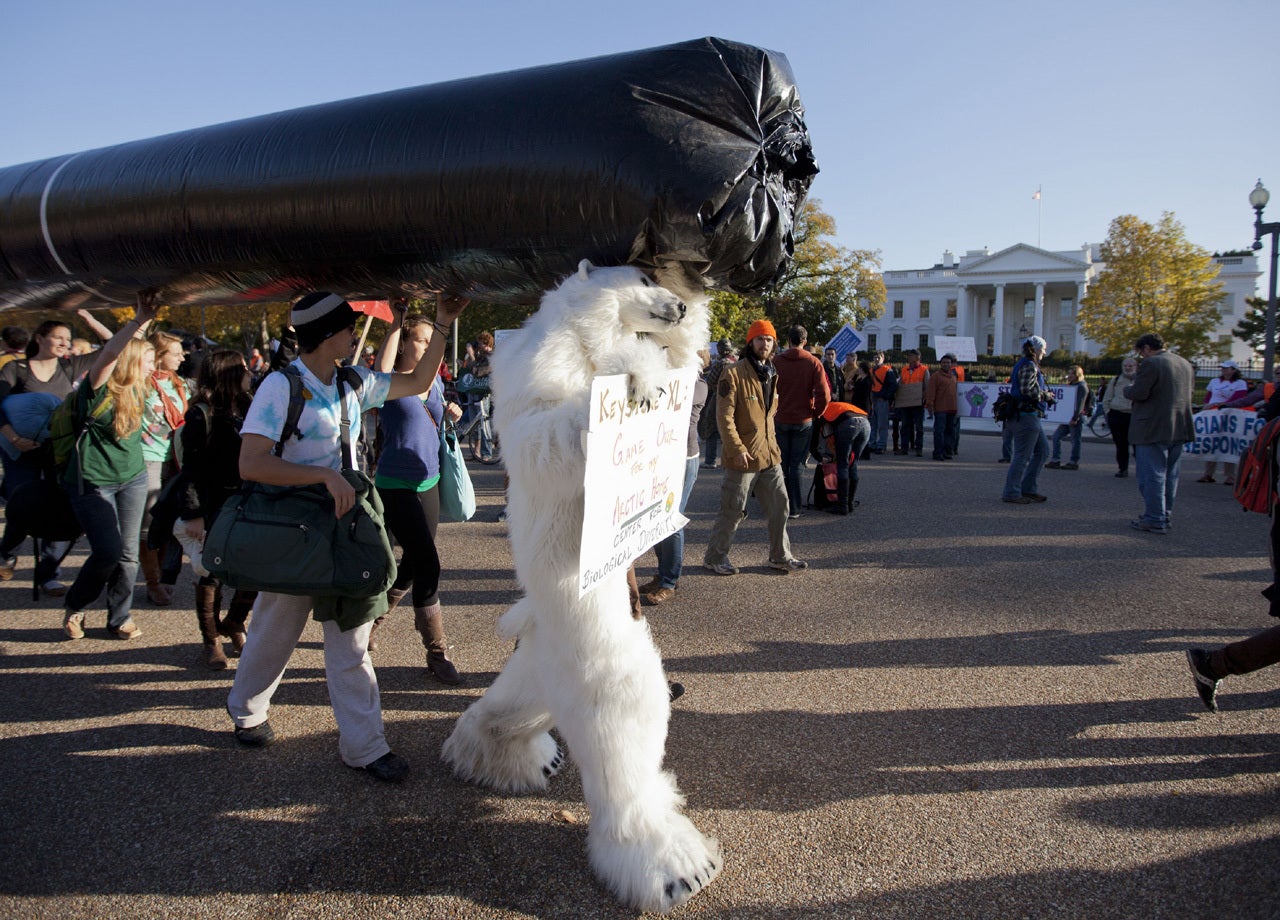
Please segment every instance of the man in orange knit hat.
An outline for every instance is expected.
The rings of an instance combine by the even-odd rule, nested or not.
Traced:
[[[716,405],[718,431],[723,445],[724,474],[721,492],[721,506],[703,559],[706,567],[717,574],[728,576],[739,572],[729,561],[728,552],[739,524],[746,515],[747,498],[753,493],[766,514],[770,545],[769,568],[785,573],[806,568],[808,564],[792,557],[787,531],[788,502],[773,419],[777,410],[777,374],[772,361],[776,348],[776,332],[769,320],[758,320],[750,326],[740,360],[722,374],[717,384]]]

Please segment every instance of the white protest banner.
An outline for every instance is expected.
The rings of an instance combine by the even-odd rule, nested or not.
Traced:
[[[933,338],[935,350],[939,359],[943,354],[952,353],[958,362],[977,362],[976,344],[974,337],[942,336],[936,334]]]
[[[1185,446],[1184,452],[1205,460],[1224,460],[1228,462],[1237,462],[1246,450],[1260,429],[1265,426],[1267,420],[1259,418],[1256,411],[1231,408],[1203,410],[1193,416],[1196,438]]]
[[[992,420],[992,406],[999,395],[1010,390],[1012,385],[1005,383],[975,383],[963,382],[958,385],[959,409],[959,418],[983,419]],[[1045,417],[1045,421],[1066,424],[1070,422],[1076,410],[1076,391],[1074,386],[1054,385],[1048,388],[1056,396],[1056,401],[1049,407]]]
[[[586,450],[585,499],[580,555],[579,596],[584,596],[610,575],[629,566],[638,556],[688,522],[677,508],[682,491],[688,448],[688,434],[695,379],[695,369],[673,370],[657,403],[647,408],[628,404],[628,378],[624,375],[594,378],[592,388]]]

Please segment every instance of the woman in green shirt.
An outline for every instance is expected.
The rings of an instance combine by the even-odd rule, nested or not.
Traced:
[[[79,386],[79,419],[88,419],[69,462],[63,484],[91,551],[65,598],[64,634],[71,639],[84,638],[84,610],[106,590],[109,635],[121,639],[136,639],[142,634],[130,615],[137,571],[139,535],[147,490],[147,473],[141,445],[141,427],[146,384],[155,364],[154,346],[137,336],[155,316],[155,294],[140,294],[134,319],[124,325],[101,349],[93,366]]]

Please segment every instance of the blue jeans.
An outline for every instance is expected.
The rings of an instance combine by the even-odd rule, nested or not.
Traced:
[[[1169,526],[1178,486],[1181,457],[1184,445],[1180,443],[1135,444],[1136,470],[1139,490],[1144,502],[1144,512],[1141,519],[1149,524]]]
[[[1018,419],[1010,424],[1013,431],[1012,457],[1002,497],[1010,498],[1037,493],[1039,472],[1043,466],[1048,450],[1048,441],[1041,426],[1040,417],[1035,413],[1021,413]]]
[[[655,548],[658,564],[658,576],[661,586],[675,589],[682,572],[682,564],[685,539],[683,526],[658,543]],[[686,461],[685,478],[679,506],[680,514],[685,512],[698,473],[699,459],[696,455]]]
[[[1071,450],[1069,462],[1075,464],[1079,462],[1081,451],[1081,442],[1084,426],[1083,421],[1072,425],[1060,424],[1055,430],[1052,441],[1052,461],[1060,460],[1062,439],[1070,434],[1071,440]]]
[[[1002,428],[1001,443],[1002,459],[1006,461],[1011,461],[1012,456],[1013,434],[1015,426],[1013,422],[1002,422]]]
[[[787,494],[790,514],[799,514],[804,494],[801,487],[799,471],[801,463],[808,454],[812,425],[810,421],[803,423],[775,423],[775,429],[780,451],[784,482]]]
[[[853,415],[835,427],[834,436],[835,462],[838,481],[843,480],[858,480],[856,460],[870,439],[870,424],[866,417]]]
[[[872,432],[871,447],[873,451],[884,451],[888,442],[888,429],[891,406],[888,400],[872,398],[871,427]]]
[[[713,430],[711,434],[704,440],[705,458],[705,463],[709,466],[714,466],[717,458],[717,453],[720,442],[718,430]]]
[[[131,480],[121,484],[97,485],[86,482],[84,494],[77,494],[75,485],[67,488],[70,503],[89,543],[90,553],[65,598],[65,607],[74,612],[82,611],[97,600],[105,586],[108,611],[108,628],[119,628],[129,620],[139,561],[139,538],[147,490],[147,475],[145,470]]]
[[[933,458],[951,457],[954,452],[954,444],[958,438],[959,418],[957,412],[935,412],[933,422]]]
[[[479,456],[487,458],[492,452],[490,441],[490,422],[488,416],[488,406],[484,404],[488,397],[480,397],[473,395],[468,398],[475,401],[468,403],[464,410],[464,416],[462,420],[463,427],[467,426],[478,416],[483,413],[487,416],[480,422],[477,430],[479,437]]]

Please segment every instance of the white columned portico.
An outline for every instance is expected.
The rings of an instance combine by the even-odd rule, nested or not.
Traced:
[[[1034,334],[1044,338],[1044,306],[1045,282],[1037,282],[1035,286]]]
[[[1088,291],[1088,280],[1077,282],[1077,295],[1075,305],[1076,315],[1073,319],[1074,336],[1073,339],[1073,350],[1079,352],[1084,351],[1084,337],[1080,329],[1079,318],[1079,314],[1082,302]]]
[[[957,290],[956,334],[959,338],[968,335],[969,321],[969,301],[967,284],[959,284]]]
[[[1005,284],[995,284],[996,295],[994,313],[994,354],[1005,354],[1004,343],[1004,300]]]

